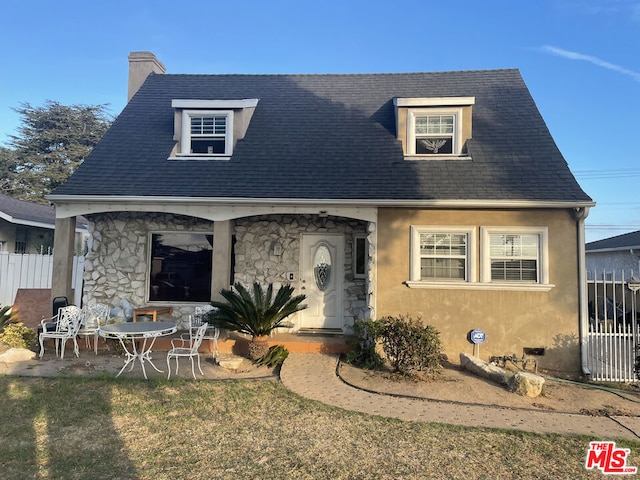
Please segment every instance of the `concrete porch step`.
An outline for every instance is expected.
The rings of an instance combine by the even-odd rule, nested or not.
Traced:
[[[287,333],[278,333],[268,338],[269,346],[282,345],[292,353],[323,353],[334,354],[347,352],[349,348],[345,342],[345,337],[341,335],[323,335],[319,334],[309,335],[302,335]],[[218,349],[220,354],[246,355],[248,351],[248,345],[250,341],[250,337],[230,331],[225,338],[221,337],[218,341]],[[171,336],[157,338],[153,348],[154,351],[168,351],[171,347],[171,340],[180,336],[184,331],[179,331]],[[212,354],[214,349],[212,340],[204,340],[199,352]],[[86,349],[84,340],[80,339],[78,343],[81,349]],[[98,349],[104,348],[104,340],[99,339]]]

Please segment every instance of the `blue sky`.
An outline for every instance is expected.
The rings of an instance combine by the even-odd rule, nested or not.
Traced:
[[[640,119],[640,0],[539,0],[523,2],[508,0],[450,0],[446,3],[424,0],[327,0],[323,2],[259,0],[169,2],[165,0],[112,0],[107,2],[24,0],[5,0],[0,8],[3,20],[0,30],[0,144],[5,144],[19,125],[19,117],[12,109],[24,102],[39,106],[49,99],[65,104],[109,104],[110,113],[118,114],[126,103],[128,55],[131,51],[153,51],[171,73],[356,73],[465,70],[518,67],[566,160],[586,192],[598,203],[587,219],[587,242],[640,229],[640,166],[638,150]]]

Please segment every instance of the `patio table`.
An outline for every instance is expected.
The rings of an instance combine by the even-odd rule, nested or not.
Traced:
[[[120,375],[129,364],[132,371],[136,359],[138,359],[142,368],[144,378],[147,379],[145,367],[145,362],[148,362],[157,372],[163,373],[153,363],[151,357],[151,351],[156,339],[159,337],[174,334],[177,330],[177,324],[170,322],[146,322],[131,322],[116,324],[110,324],[100,327],[99,331],[99,335],[106,339],[111,338],[119,340],[126,354],[126,358],[122,368],[116,377]],[[125,340],[130,340],[132,344],[128,346]]]

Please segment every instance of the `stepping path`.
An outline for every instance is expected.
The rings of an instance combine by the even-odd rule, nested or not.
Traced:
[[[337,355],[290,353],[283,365],[280,374],[283,384],[292,391],[304,397],[322,402],[329,405],[363,413],[412,421],[433,422],[465,426],[521,430],[545,434],[554,433],[587,435],[599,439],[640,439],[640,417],[601,417],[546,411],[540,411],[440,401],[425,399],[412,399],[395,396],[367,392],[347,385],[335,374],[338,360]]]

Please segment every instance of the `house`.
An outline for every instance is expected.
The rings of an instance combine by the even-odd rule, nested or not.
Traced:
[[[24,254],[51,254],[53,248],[55,221],[55,210],[53,206],[14,199],[8,196],[0,194],[0,252]],[[84,244],[87,233],[86,220],[80,217],[75,228],[74,251],[78,254],[84,253]]]
[[[555,143],[517,69],[424,73],[328,75],[201,75],[166,74],[164,65],[150,52],[133,52],[129,57],[129,102],[107,133],[74,175],[48,197],[55,205],[60,223],[84,214],[89,221],[90,240],[84,275],[84,301],[113,303],[123,296],[134,305],[172,306],[175,319],[182,323],[197,304],[204,304],[233,282],[288,282],[307,297],[309,308],[293,317],[293,332],[347,334],[354,319],[406,314],[435,325],[450,359],[473,349],[467,334],[480,328],[486,335],[481,357],[538,354],[540,367],[576,374],[581,368],[581,333],[587,326],[584,277],[584,219],[595,202],[580,188]],[[56,235],[56,295],[64,295],[69,281],[67,243]]]
[[[640,273],[640,231],[632,232],[603,239],[587,243],[585,247],[587,272],[592,279],[619,280],[628,280],[634,276],[638,277]]]

